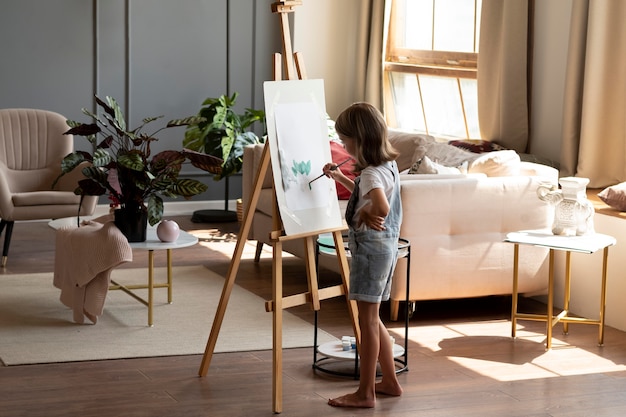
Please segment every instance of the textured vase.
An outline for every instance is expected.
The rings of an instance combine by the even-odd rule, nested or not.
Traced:
[[[565,177],[559,179],[560,190],[553,186],[543,185],[537,188],[537,196],[542,200],[551,203],[555,208],[554,219],[552,229],[552,233],[556,235],[575,236],[585,235],[594,233],[594,227],[593,218],[595,211],[592,203],[586,199],[586,186],[590,179],[578,177]]]
[[[148,215],[146,206],[143,204],[126,204],[114,211],[114,223],[126,237],[129,242],[144,242],[146,239],[146,235]]]

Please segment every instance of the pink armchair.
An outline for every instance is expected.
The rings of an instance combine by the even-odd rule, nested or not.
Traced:
[[[0,233],[5,233],[1,267],[6,266],[14,221],[52,219],[75,216],[93,215],[98,197],[85,197],[80,205],[80,196],[73,193],[82,174],[80,168],[70,175],[64,176],[52,190],[52,185],[61,172],[61,160],[74,149],[73,135],[62,135],[70,128],[65,124],[66,118],[57,113],[34,109],[0,109]]]

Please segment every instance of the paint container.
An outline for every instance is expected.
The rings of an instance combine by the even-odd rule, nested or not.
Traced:
[[[342,336],[342,348],[344,351],[348,351],[351,349],[351,345],[350,336]]]

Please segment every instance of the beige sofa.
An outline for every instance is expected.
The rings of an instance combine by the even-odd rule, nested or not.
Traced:
[[[410,134],[390,130],[390,140],[401,152],[398,162],[400,170],[424,171],[423,166],[427,160],[431,171],[434,164],[440,168],[440,174],[401,174],[401,185],[403,213],[401,236],[411,243],[409,301],[476,297],[511,294],[512,290],[513,245],[503,242],[505,235],[512,231],[551,227],[553,208],[536,197],[536,187],[543,182],[548,181],[557,184],[559,171],[551,167],[530,162],[521,162],[518,155],[511,151],[499,151],[482,154],[471,153],[422,135]],[[547,287],[547,250],[533,247],[524,248],[519,265],[519,293],[544,293]],[[272,183],[268,171],[254,216],[249,239],[258,241],[260,246],[270,243],[269,236],[272,226]],[[245,149],[243,164],[243,198],[245,207],[252,191],[263,145],[255,145]],[[391,296],[391,318],[397,319],[399,302],[406,299],[406,259],[400,259],[395,273]],[[284,243],[284,250],[298,257],[304,257],[304,242],[289,241]],[[338,271],[338,262],[334,256],[320,256],[320,267]],[[451,173],[453,166],[464,166],[464,173]],[[341,199],[342,212],[346,201]],[[415,161],[421,161],[417,169]]]

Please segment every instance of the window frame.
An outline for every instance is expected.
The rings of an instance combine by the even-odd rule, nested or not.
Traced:
[[[419,86],[419,75],[428,75],[456,79],[459,86],[461,103],[464,101],[460,86],[460,79],[477,79],[478,52],[461,52],[437,50],[410,49],[400,45],[395,33],[403,31],[406,20],[403,18],[399,19],[395,16],[406,16],[405,9],[407,0],[393,0],[391,4],[390,16],[387,31],[387,42],[385,50],[383,66],[383,88],[387,122],[394,126],[398,125],[395,114],[390,72],[409,74],[415,74]],[[474,29],[473,50],[477,51],[478,45],[478,28],[479,24],[477,16],[478,0],[474,0]],[[463,104],[463,115],[467,140],[470,136],[465,107]],[[433,8],[433,33],[435,27],[434,6]],[[426,115],[422,115],[427,127]],[[434,44],[434,35],[430,42]],[[423,102],[421,98],[423,110]]]

